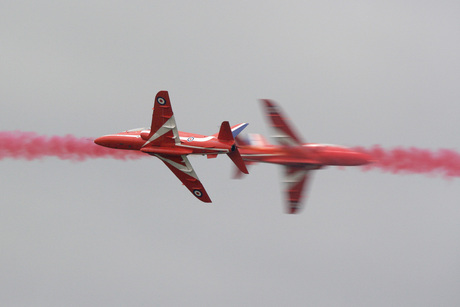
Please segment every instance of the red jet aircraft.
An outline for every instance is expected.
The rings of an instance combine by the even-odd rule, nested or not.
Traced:
[[[249,135],[249,141],[244,141],[238,136],[237,143],[244,160],[248,165],[257,162],[272,163],[284,166],[284,176],[285,190],[287,194],[287,213],[294,214],[300,210],[304,190],[310,178],[310,171],[320,169],[327,165],[344,166],[354,166],[367,164],[373,162],[373,158],[369,155],[351,150],[342,146],[310,143],[305,143],[288,123],[287,118],[283,116],[280,110],[272,100],[261,100],[266,116],[270,122],[274,133],[272,137],[276,140],[279,145],[273,145],[268,143],[261,135],[257,134]]]
[[[248,172],[243,160],[235,144],[234,138],[249,124],[245,123],[230,127],[228,120],[221,123],[220,132],[211,136],[207,136],[178,131],[170,102],[168,91],[159,91],[155,98],[151,127],[150,129],[146,128],[135,129],[115,134],[108,135],[100,137],[94,140],[96,144],[110,148],[130,150],[138,150],[147,154],[158,157],[198,199],[204,202],[212,202],[186,156],[192,154],[207,155],[208,158],[215,158],[219,154],[227,154],[240,171],[247,174]]]

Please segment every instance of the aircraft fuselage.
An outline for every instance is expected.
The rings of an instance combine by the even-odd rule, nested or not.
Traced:
[[[149,129],[140,129],[107,135],[97,138],[94,142],[99,145],[115,149],[136,150],[151,154],[155,153],[175,155],[202,154],[200,155],[215,154],[221,154],[230,152],[232,150],[232,146],[231,142],[226,142],[220,141],[214,136],[207,136],[184,132],[179,132],[180,143],[175,145],[161,146],[146,146],[148,141]]]
[[[372,162],[373,158],[365,153],[357,152],[351,149],[342,146],[321,144],[308,143],[300,146],[278,146],[274,145],[262,146],[244,146],[240,147],[240,151],[245,161],[270,163],[285,165],[315,165],[319,167],[326,166],[355,166],[364,165]]]

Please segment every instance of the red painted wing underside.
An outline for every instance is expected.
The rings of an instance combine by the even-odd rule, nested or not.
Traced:
[[[190,191],[195,197],[204,202],[210,203],[211,201],[207,193],[202,184],[198,178],[186,156],[184,155],[180,156],[174,155],[164,155],[156,154],[156,156],[162,160],[165,164],[177,177]]]
[[[154,107],[152,118],[151,128],[149,138],[161,130],[167,121],[172,119],[174,125],[175,127],[175,122],[173,118],[173,113],[168,92],[166,91],[161,91],[157,93],[155,98]],[[176,141],[174,137],[173,129],[172,129],[162,135],[149,143],[150,146],[162,145],[161,146],[175,145]]]
[[[291,214],[297,213],[301,208],[301,204],[304,194],[305,190],[309,180],[309,169],[302,167],[296,167],[287,166],[285,169],[285,179],[287,199],[287,212]]]
[[[279,108],[271,101],[267,99],[261,100],[264,104],[267,117],[270,120],[272,128],[274,129],[277,134],[275,137],[281,137],[279,140],[280,143],[286,145],[299,145],[304,143],[288,122],[287,118],[285,118]],[[281,135],[285,135],[287,139],[290,139],[290,141],[285,140],[285,138]],[[292,142],[293,144],[289,144]]]

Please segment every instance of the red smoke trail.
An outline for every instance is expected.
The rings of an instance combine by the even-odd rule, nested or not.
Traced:
[[[92,140],[85,138],[78,138],[72,135],[62,136],[41,136],[31,132],[9,131],[0,133],[0,160],[8,158],[32,160],[48,157],[56,157],[60,159],[78,161],[96,158],[109,158],[125,160],[130,159],[136,159],[147,156],[137,151],[110,149],[94,144]],[[365,170],[378,169],[397,174],[426,174],[441,175],[447,178],[460,177],[460,153],[449,149],[440,149],[436,151],[414,148],[404,148],[384,149],[377,145],[371,148],[356,147],[355,150],[366,153],[374,157],[377,162],[364,166]]]
[[[405,148],[398,147],[390,150],[384,149],[377,145],[369,149],[360,147],[355,150],[364,152],[374,157],[378,162],[364,166],[364,169],[372,169],[377,168],[387,172],[409,174],[426,174],[441,175],[447,178],[456,177],[460,177],[460,153],[449,149],[440,149],[436,151],[411,147]]]
[[[85,138],[78,138],[72,135],[60,136],[41,136],[31,132],[9,131],[7,132],[0,132],[0,160],[7,158],[32,160],[47,157],[55,157],[65,160],[82,161],[86,159],[101,158],[109,158],[126,160],[127,159],[137,159],[145,156],[141,153],[136,151],[124,150],[118,150],[102,147],[95,144],[92,140]]]

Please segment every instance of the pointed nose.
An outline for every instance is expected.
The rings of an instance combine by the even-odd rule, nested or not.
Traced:
[[[107,136],[102,136],[98,138],[97,137],[94,141],[95,144],[106,147],[112,147],[113,145],[113,136],[109,135],[105,135]]]
[[[341,147],[330,147],[323,150],[324,159],[325,164],[330,165],[353,166],[365,165],[370,163],[375,162],[375,158],[369,154],[361,150],[357,149],[352,149]]]
[[[102,145],[102,137],[98,137],[100,138],[96,138],[94,141],[95,144],[103,146]]]
[[[358,152],[356,152],[354,158],[356,165],[364,165],[376,162],[376,159],[370,155],[366,153]]]
[[[373,157],[366,153],[353,151],[354,150],[350,150],[349,152],[345,154],[343,158],[345,158],[340,162],[344,163],[342,165],[352,166],[356,166],[365,165],[374,162],[375,159]]]

